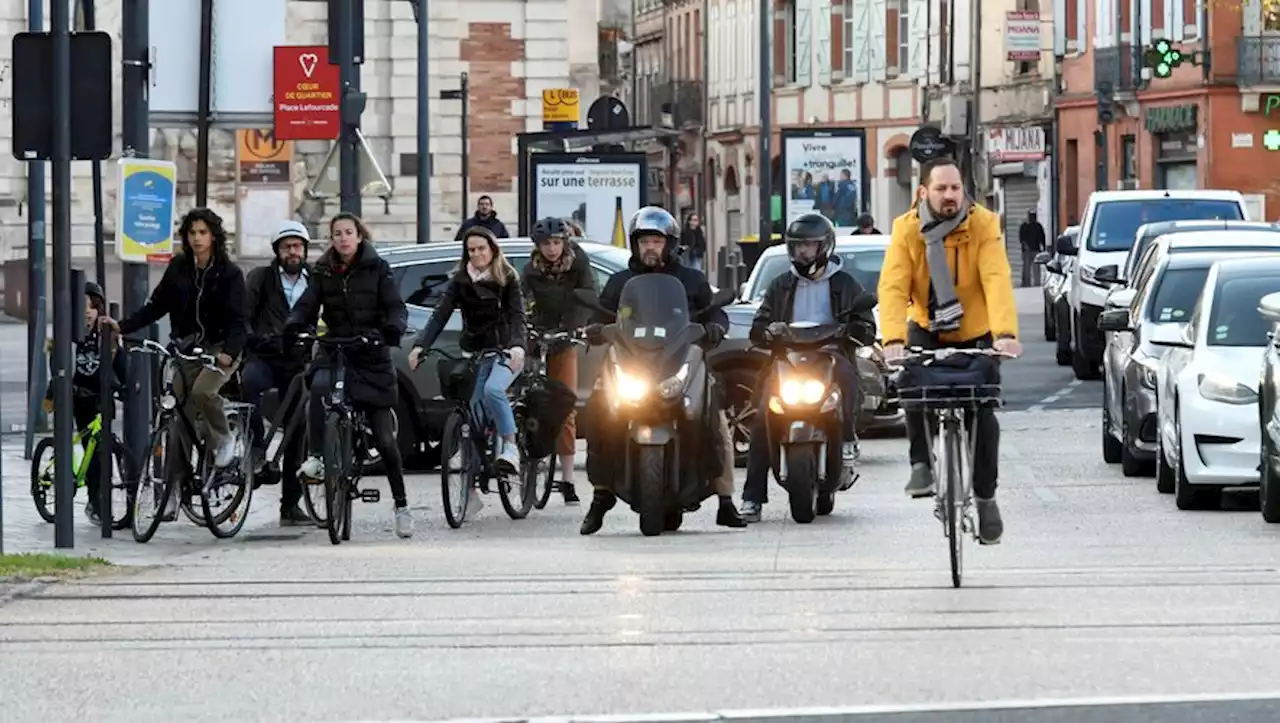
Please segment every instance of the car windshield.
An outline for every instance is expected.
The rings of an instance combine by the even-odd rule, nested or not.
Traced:
[[[885,248],[866,248],[838,251],[842,264],[842,270],[854,277],[864,289],[873,292],[878,288],[878,283],[885,256]],[[791,265],[789,257],[785,254],[778,254],[761,259],[754,285],[747,300],[754,303],[761,302],[770,282],[779,275],[787,271]]]
[[[1240,204],[1232,200],[1180,198],[1162,198],[1124,201],[1110,201],[1099,203],[1091,225],[1086,248],[1091,251],[1114,252],[1129,250],[1134,243],[1137,229],[1144,224],[1176,220],[1242,220],[1243,216]]]
[[[1148,320],[1159,323],[1186,322],[1191,315],[1204,284],[1209,270],[1207,266],[1199,268],[1167,269],[1160,279],[1147,313]]]
[[[645,349],[660,348],[691,324],[685,288],[674,275],[657,273],[639,274],[626,282],[620,294],[617,323],[620,332],[630,346]]]
[[[1266,333],[1271,330],[1271,323],[1263,318],[1257,311],[1261,297],[1280,291],[1280,277],[1269,275],[1230,278],[1220,281],[1214,300],[1208,328],[1207,340],[1208,346],[1247,347],[1261,347],[1267,343]]]

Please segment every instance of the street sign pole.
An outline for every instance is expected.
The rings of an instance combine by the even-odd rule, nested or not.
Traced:
[[[759,108],[760,137],[758,158],[757,185],[759,190],[758,243],[762,250],[770,244],[772,235],[771,173],[772,95],[772,78],[770,32],[774,17],[773,0],[759,0],[758,16],[759,20],[758,39],[760,50],[759,56],[757,104]]]
[[[428,243],[431,239],[431,195],[430,112],[430,68],[429,11],[428,0],[410,0],[414,5],[415,17],[418,23],[417,95],[418,99],[417,137],[417,216],[418,220],[417,243]]]
[[[47,253],[46,242],[46,190],[45,161],[36,160],[27,162],[28,218],[28,342],[29,356],[32,361],[39,360],[44,348],[47,333],[45,312],[47,305],[45,282]],[[28,367],[28,385],[29,393],[26,423],[24,458],[30,459],[33,453],[37,421],[42,413],[41,406],[47,381],[47,364],[31,362]],[[29,30],[34,33],[44,32],[44,0],[28,0]]]
[[[55,515],[55,548],[74,548],[73,510],[75,499],[72,450],[74,425],[71,387],[72,363],[71,228],[70,218],[71,186],[71,66],[70,3],[53,1],[50,11],[53,49],[53,121],[52,150],[53,219],[54,345],[53,355],[55,488],[57,500]]]
[[[342,211],[359,215],[363,209],[359,179],[359,156],[358,152],[360,116],[363,110],[363,99],[357,88],[355,58],[355,3],[359,0],[339,0],[340,16],[336,28],[338,36],[336,40],[337,56],[336,61],[340,67],[341,105],[342,122],[339,143],[340,207]]]

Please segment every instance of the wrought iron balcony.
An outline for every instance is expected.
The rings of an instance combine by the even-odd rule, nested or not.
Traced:
[[[1272,36],[1239,37],[1237,48],[1237,71],[1239,86],[1245,88],[1260,86],[1280,86],[1280,37]]]
[[[1094,79],[1096,88],[1102,89],[1109,83],[1113,93],[1132,93],[1145,86],[1141,76],[1142,62],[1142,51],[1140,47],[1121,42],[1117,47],[1094,48]]]
[[[666,82],[653,82],[649,88],[647,121],[652,126],[669,126],[675,128],[682,128],[688,126],[701,126],[704,120],[704,94],[702,81],[679,80]]]

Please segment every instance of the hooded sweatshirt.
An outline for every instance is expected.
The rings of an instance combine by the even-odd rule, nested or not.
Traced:
[[[841,269],[842,259],[834,253],[829,259],[823,271],[817,279],[805,278],[792,264],[789,272],[798,279],[795,293],[792,315],[792,322],[807,322],[819,324],[833,324],[835,319],[831,305],[830,278]]]

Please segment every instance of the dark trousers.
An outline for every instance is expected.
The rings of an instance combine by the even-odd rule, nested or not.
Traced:
[[[993,499],[997,486],[999,451],[999,425],[994,408],[985,407],[974,412],[966,412],[966,423],[976,437],[973,459],[973,489],[976,496],[985,499]],[[924,464],[932,466],[932,456],[925,424],[925,412],[921,410],[906,411],[906,420],[909,443],[909,456],[911,464]],[[991,343],[989,335],[966,342],[950,342],[942,346],[935,335],[913,323],[908,324],[908,345],[931,349],[944,347],[957,348],[980,348],[989,347]]]
[[[374,437],[374,446],[380,454],[396,508],[408,505],[403,475],[403,464],[390,408],[365,408],[365,412]],[[319,455],[323,449],[325,425],[325,411],[323,398],[330,393],[332,376],[330,369],[316,369],[311,379],[308,418],[308,432],[311,455]],[[408,424],[413,420],[403,420],[399,423]],[[363,430],[354,430],[357,435]]]
[[[756,411],[752,421],[751,441],[748,453],[746,477],[743,492],[743,500],[747,502],[768,503],[768,482],[771,448],[766,434],[768,390],[775,387],[772,364],[766,364],[757,380],[755,397],[753,401]],[[856,422],[861,400],[861,390],[856,364],[843,354],[835,354],[834,378],[841,390],[844,441],[856,440]],[[775,435],[780,434],[782,430],[775,430]]]
[[[1040,266],[1033,261],[1038,252],[1024,247],[1022,251],[1021,287],[1037,286],[1041,284],[1040,275]]]
[[[254,448],[262,450],[264,456],[268,440],[264,440],[264,423],[260,408],[265,393],[270,389],[276,388],[282,405],[290,385],[300,369],[296,366],[252,356],[243,366],[241,376],[241,397],[243,402],[256,405],[251,420],[251,430]],[[302,492],[297,475],[302,456],[303,436],[296,431],[281,456],[281,509],[289,509],[298,503]],[[303,400],[299,399],[281,416],[283,428],[287,428],[290,418],[297,413]]]
[[[99,402],[97,397],[89,397],[73,396],[72,413],[76,427],[81,433],[81,444],[87,448],[89,441],[89,436],[84,431],[99,413]],[[89,461],[86,480],[87,504],[96,510],[98,505],[99,475],[100,471],[99,452],[95,451],[94,455]],[[110,434],[110,430],[103,430],[102,434]]]

